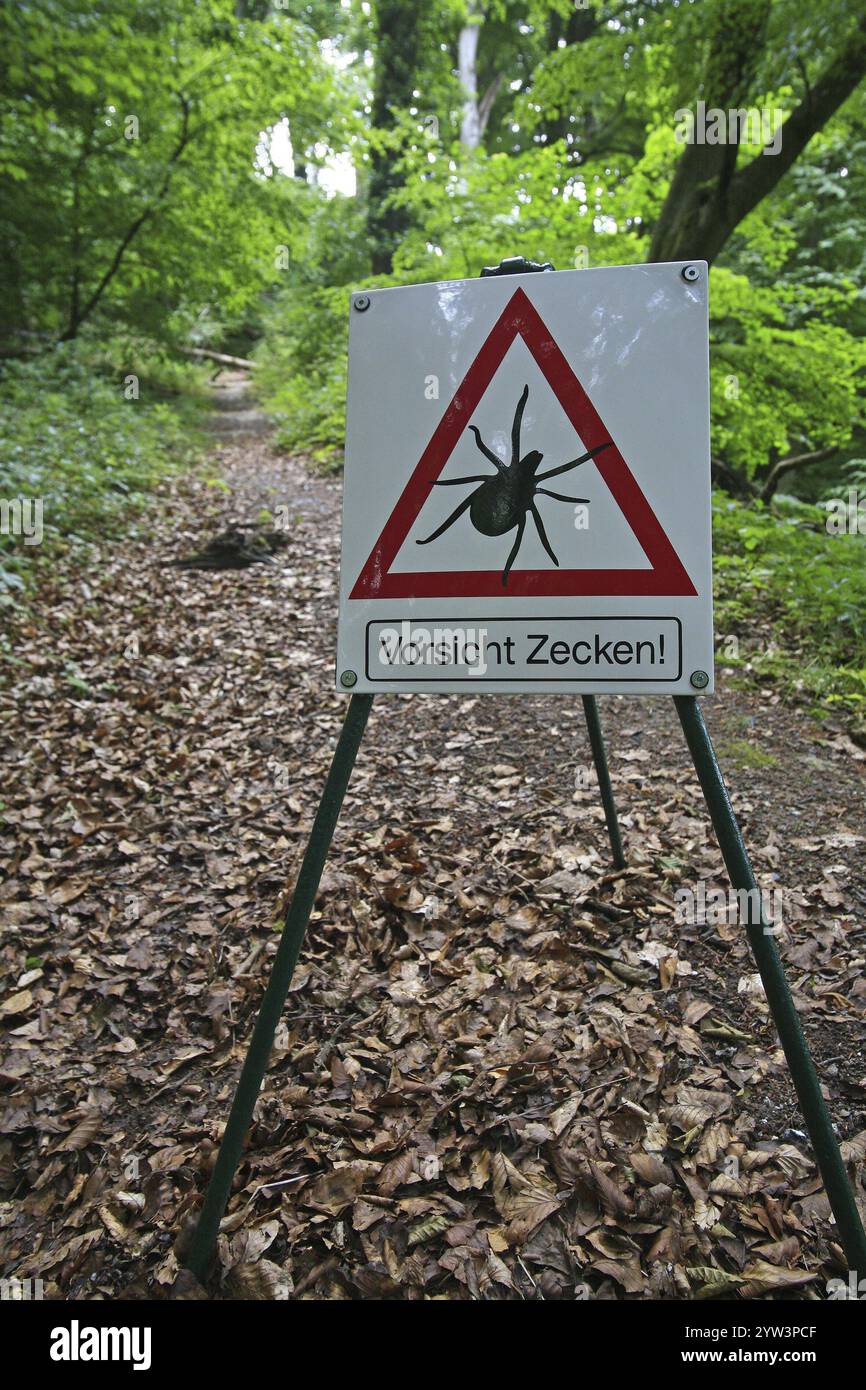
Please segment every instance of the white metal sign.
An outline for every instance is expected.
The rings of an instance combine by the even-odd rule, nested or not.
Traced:
[[[697,262],[504,276],[380,290],[354,297],[351,312],[337,681],[341,690],[676,693],[713,690],[707,266]]]

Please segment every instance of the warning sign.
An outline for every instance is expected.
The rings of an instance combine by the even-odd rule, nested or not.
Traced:
[[[342,689],[694,692],[693,672],[701,672],[700,689],[712,688],[712,643],[706,267],[687,280],[678,263],[485,279],[373,291],[351,315],[338,681]]]

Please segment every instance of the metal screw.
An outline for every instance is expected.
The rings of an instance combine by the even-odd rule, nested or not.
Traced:
[[[351,688],[355,686],[358,678],[356,672],[350,670],[342,672],[340,679],[341,685],[346,688]]]
[[[363,312],[367,310],[370,306],[370,298],[366,295],[357,295],[353,301],[353,306],[356,311]]]
[[[709,683],[709,677],[708,673],[699,669],[692,672],[690,678],[690,684],[694,687],[700,689],[705,688]]]
[[[698,267],[693,265],[688,265],[683,268],[681,272],[682,278],[688,282],[694,282],[699,279],[701,273]]]

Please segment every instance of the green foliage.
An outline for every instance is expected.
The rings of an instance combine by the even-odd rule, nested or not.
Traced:
[[[121,381],[130,374],[134,374],[140,386],[140,398],[151,404],[164,399],[171,402],[174,413],[188,415],[194,426],[210,399],[207,383],[214,367],[199,363],[160,342],[145,336],[137,330],[118,324],[109,335],[99,335],[85,329],[74,345],[67,350],[67,357],[101,377]]]
[[[268,317],[273,328],[257,355],[256,389],[277,423],[279,441],[285,448],[309,449],[323,461],[331,461],[344,433],[346,382],[346,356],[345,345],[349,298],[345,288],[292,288],[282,295]]]
[[[713,451],[749,480],[768,470],[769,459],[835,444],[844,449],[864,417],[863,374],[866,363],[866,343],[829,319],[855,300],[854,286],[831,288],[784,286],[764,289],[721,267],[711,273],[712,377]]]
[[[857,68],[857,7],[848,0],[815,9],[795,0],[654,0],[649,4],[602,0],[441,0],[410,10],[392,0],[30,0],[0,9],[0,283],[8,314],[2,349],[18,352],[72,338],[77,346],[8,369],[2,379],[5,494],[45,495],[49,538],[101,533],[183,453],[180,421],[195,418],[206,373],[178,355],[177,346],[220,346],[257,358],[256,388],[277,419],[281,443],[332,463],[343,439],[349,293],[370,286],[474,276],[486,264],[517,253],[564,268],[640,262],[726,206],[725,194],[745,168],[788,170],[736,225],[713,263],[710,286],[713,451],[745,491],[758,490],[781,458],[833,447],[832,458],[783,484],[811,497],[839,496],[866,478],[866,184],[857,174],[866,152],[866,96],[862,82],[789,166],[743,144],[722,157],[721,200],[714,203],[712,168],[683,189],[679,115],[697,103],[767,106],[787,119],[841,54]],[[747,510],[722,498],[718,510],[720,615],[746,632],[757,608],[786,633],[784,649],[756,657],[763,669],[852,701],[863,688],[863,541],[827,535],[820,511],[787,502]],[[459,35],[477,33],[476,100],[480,146],[469,149],[459,140],[468,97],[457,76]],[[316,175],[335,153],[356,171],[357,197],[329,196]],[[296,176],[278,166],[274,134],[290,135]],[[0,537],[6,570],[24,564],[29,552]],[[131,373],[142,383],[139,401],[123,400],[123,380]]]
[[[146,495],[163,476],[191,462],[196,443],[189,403],[181,414],[164,401],[148,404],[147,379],[139,381],[140,399],[126,399],[123,379],[99,375],[87,361],[87,352],[70,345],[36,359],[7,365],[0,380],[0,490],[5,503],[22,498],[42,501],[42,541],[29,546],[21,535],[0,532],[0,603],[24,587],[30,565],[56,552],[59,543],[118,534],[128,513],[141,505]]]
[[[860,496],[866,499],[866,458],[854,458],[849,461],[844,470],[841,485],[837,482],[831,487],[826,488],[823,494],[825,500],[831,497],[838,497],[841,490],[853,488],[859,490]]]
[[[278,11],[267,21],[239,19],[232,0],[191,5],[179,0],[31,0],[27,5],[3,7],[0,32],[4,53],[0,107],[0,230],[7,248],[0,281],[13,332],[73,337],[93,316],[123,319],[150,333],[172,336],[172,316],[218,302],[222,319],[238,318],[254,304],[263,287],[276,280],[275,249],[286,238],[282,221],[287,205],[255,154],[262,133],[279,120],[315,110],[325,140],[334,114],[330,77],[310,29]]]
[[[745,277],[720,267],[710,273],[713,452],[746,479],[761,479],[773,459],[834,444],[843,450],[864,420],[863,374],[866,367],[866,340],[855,338],[835,321],[856,296],[854,286],[769,288],[751,285]],[[418,179],[409,181],[402,196],[412,204],[413,226],[395,257],[395,274],[373,280],[358,274],[352,287],[476,276],[483,265],[517,252],[567,268],[586,254],[592,264],[623,263],[636,250],[634,236],[595,230],[595,218],[574,212],[587,191],[572,175],[554,195],[550,186],[563,151],[550,146],[528,163],[523,156],[496,155],[459,162],[441,152]],[[277,297],[267,318],[261,382],[264,400],[283,419],[283,441],[289,446],[338,447],[342,440],[348,288],[310,292],[293,289]],[[586,242],[574,240],[581,230]]]
[[[430,142],[426,149],[408,148],[402,157],[408,178],[401,198],[411,208],[413,225],[394,259],[395,282],[477,276],[482,266],[516,254],[552,263],[559,269],[641,260],[640,249],[632,237],[605,229],[603,221],[607,206],[605,190],[581,171],[569,168],[563,143],[545,146],[528,155],[462,153],[457,145],[447,149]]]
[[[771,754],[767,752],[745,738],[728,738],[721,741],[716,745],[718,754],[724,764],[732,762],[736,767],[746,769],[753,768],[758,769],[776,765],[778,760]]]
[[[828,533],[826,510],[790,499],[781,499],[771,507],[744,506],[719,493],[714,500],[714,529],[717,632],[740,637],[743,656],[758,673],[779,678],[792,689],[822,701],[843,703],[866,714],[866,536]],[[725,665],[724,638],[719,659]]]

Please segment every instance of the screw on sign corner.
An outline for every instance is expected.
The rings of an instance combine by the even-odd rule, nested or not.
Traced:
[[[690,680],[690,684],[697,689],[704,689],[709,683],[709,677],[708,673],[702,670],[696,670],[691,673]]]
[[[371,301],[369,296],[365,295],[356,295],[353,300],[353,308],[359,312],[364,312],[369,309]]]
[[[355,686],[358,678],[356,672],[348,670],[341,673],[340,682],[343,687],[349,689]]]
[[[689,283],[693,283],[700,279],[701,271],[696,265],[687,265],[682,269],[681,274],[682,278]]]

